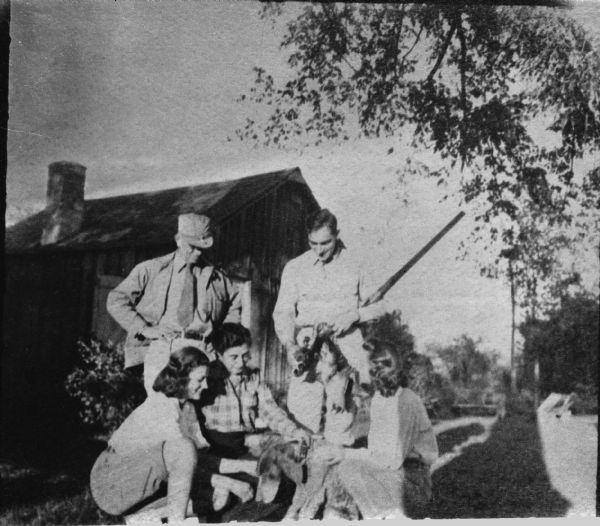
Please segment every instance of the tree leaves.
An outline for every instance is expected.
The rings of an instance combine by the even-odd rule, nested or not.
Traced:
[[[462,174],[461,191],[465,202],[486,202],[474,238],[490,248],[495,241],[500,242],[499,250],[516,242],[524,216],[534,214],[539,234],[554,226],[574,223],[574,211],[584,209],[593,213],[599,202],[597,175],[574,178],[573,161],[588,152],[600,150],[600,54],[582,28],[562,9],[458,4],[305,4],[299,15],[288,21],[281,45],[292,71],[292,77],[279,84],[264,70],[257,67],[255,82],[243,102],[273,108],[265,121],[251,120],[237,132],[239,138],[266,145],[289,148],[340,142],[354,137],[392,137],[413,129],[413,148],[435,151],[450,167],[460,166]],[[551,115],[549,130],[557,135],[555,144],[538,144],[531,134],[532,123]],[[285,17],[284,7],[263,7],[263,16]],[[575,223],[584,229],[590,226],[581,218]],[[529,264],[543,264],[532,257]],[[450,172],[439,175],[442,183]]]
[[[527,132],[527,124],[541,112],[552,112],[557,116],[550,129],[561,133],[563,153],[571,157],[579,155],[587,148],[600,146],[599,114],[600,59],[583,30],[563,13],[549,9],[459,5],[365,4],[318,4],[305,6],[300,15],[289,21],[281,46],[288,54],[288,62],[294,73],[280,88],[263,69],[257,68],[255,84],[244,100],[275,108],[265,123],[256,122],[238,131],[238,137],[268,145],[290,146],[290,139],[306,140],[300,147],[357,136],[384,137],[399,134],[407,124],[415,124],[415,145],[428,144],[452,165],[459,161],[462,167],[475,166],[494,175],[502,170],[518,180],[524,154],[533,142]],[[262,10],[270,16],[282,16],[284,8],[270,6]]]

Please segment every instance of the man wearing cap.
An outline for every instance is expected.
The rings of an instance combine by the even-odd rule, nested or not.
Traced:
[[[186,345],[198,347],[212,357],[212,349],[205,340],[215,327],[225,322],[240,323],[241,298],[228,277],[207,260],[205,253],[214,243],[211,221],[207,216],[193,213],[179,215],[178,222],[178,231],[175,237],[177,248],[175,252],[138,264],[124,281],[108,294],[107,310],[128,333],[124,348],[125,368],[144,363],[144,383],[148,392],[157,374],[167,364],[170,353]]]

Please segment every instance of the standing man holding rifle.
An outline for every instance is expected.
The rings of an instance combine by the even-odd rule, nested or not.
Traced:
[[[363,279],[357,257],[348,250],[340,239],[336,218],[328,209],[321,209],[308,218],[306,228],[310,250],[288,262],[283,271],[278,299],[273,314],[275,330],[287,353],[288,360],[294,367],[302,353],[299,343],[306,343],[310,338],[305,336],[312,332],[313,336],[320,325],[327,325],[333,329],[336,342],[349,363],[358,373],[360,382],[369,382],[368,354],[363,348],[363,339],[357,324],[383,316],[387,309],[382,300],[385,294],[464,216],[464,211],[458,214],[407,263],[372,294],[365,299],[361,296]],[[305,375],[291,377],[288,393],[288,409],[309,429],[317,431],[320,420],[324,390],[319,383],[307,384]]]
[[[372,319],[384,313],[386,308],[382,302],[372,302],[368,309],[361,309],[362,277],[358,257],[348,250],[340,238],[336,217],[328,209],[321,209],[308,218],[306,228],[310,250],[287,263],[283,271],[278,299],[273,314],[275,330],[287,353],[288,361],[294,368],[302,355],[300,343],[313,338],[319,326],[325,325],[332,329],[337,344],[349,363],[358,372],[361,382],[369,381],[367,353],[363,349],[363,339],[356,322]],[[288,408],[303,425],[316,432],[319,428],[324,391],[320,383],[307,381],[306,375],[298,376],[292,375],[288,392]]]

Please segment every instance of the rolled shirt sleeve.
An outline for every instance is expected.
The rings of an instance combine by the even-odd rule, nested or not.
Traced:
[[[294,279],[294,270],[289,262],[282,272],[280,288],[276,304],[274,309],[273,316],[275,331],[280,341],[284,344],[294,340],[297,294],[297,288]]]
[[[259,416],[270,429],[285,436],[290,436],[298,429],[295,423],[290,419],[285,411],[277,405],[268,386],[262,383],[258,387],[257,391],[258,397],[258,408]]]
[[[144,263],[139,263],[131,272],[119,285],[108,294],[107,301],[107,310],[116,321],[130,334],[136,334],[150,323],[138,313],[135,306],[140,298],[143,294],[149,278],[148,269]]]
[[[233,283],[230,278],[224,275],[223,280],[226,295],[228,298],[228,309],[227,314],[224,320],[224,323],[241,323],[241,317],[242,303],[241,292],[238,287]]]

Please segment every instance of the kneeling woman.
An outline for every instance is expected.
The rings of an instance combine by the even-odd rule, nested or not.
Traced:
[[[214,509],[223,507],[231,491],[243,501],[249,501],[253,495],[250,485],[219,474],[245,471],[254,473],[256,468],[255,462],[228,460],[206,455],[202,450],[208,446],[201,433],[194,408],[190,400],[198,400],[205,386],[209,360],[203,352],[193,347],[186,347],[170,355],[169,362],[153,383],[153,391],[143,403],[131,413],[110,439],[107,448],[98,458],[91,472],[90,484],[93,497],[100,508],[109,514],[120,515],[157,495],[163,482],[167,484],[168,521],[173,522],[184,520],[193,494],[193,486],[200,484],[211,485],[214,490],[212,500]]]

